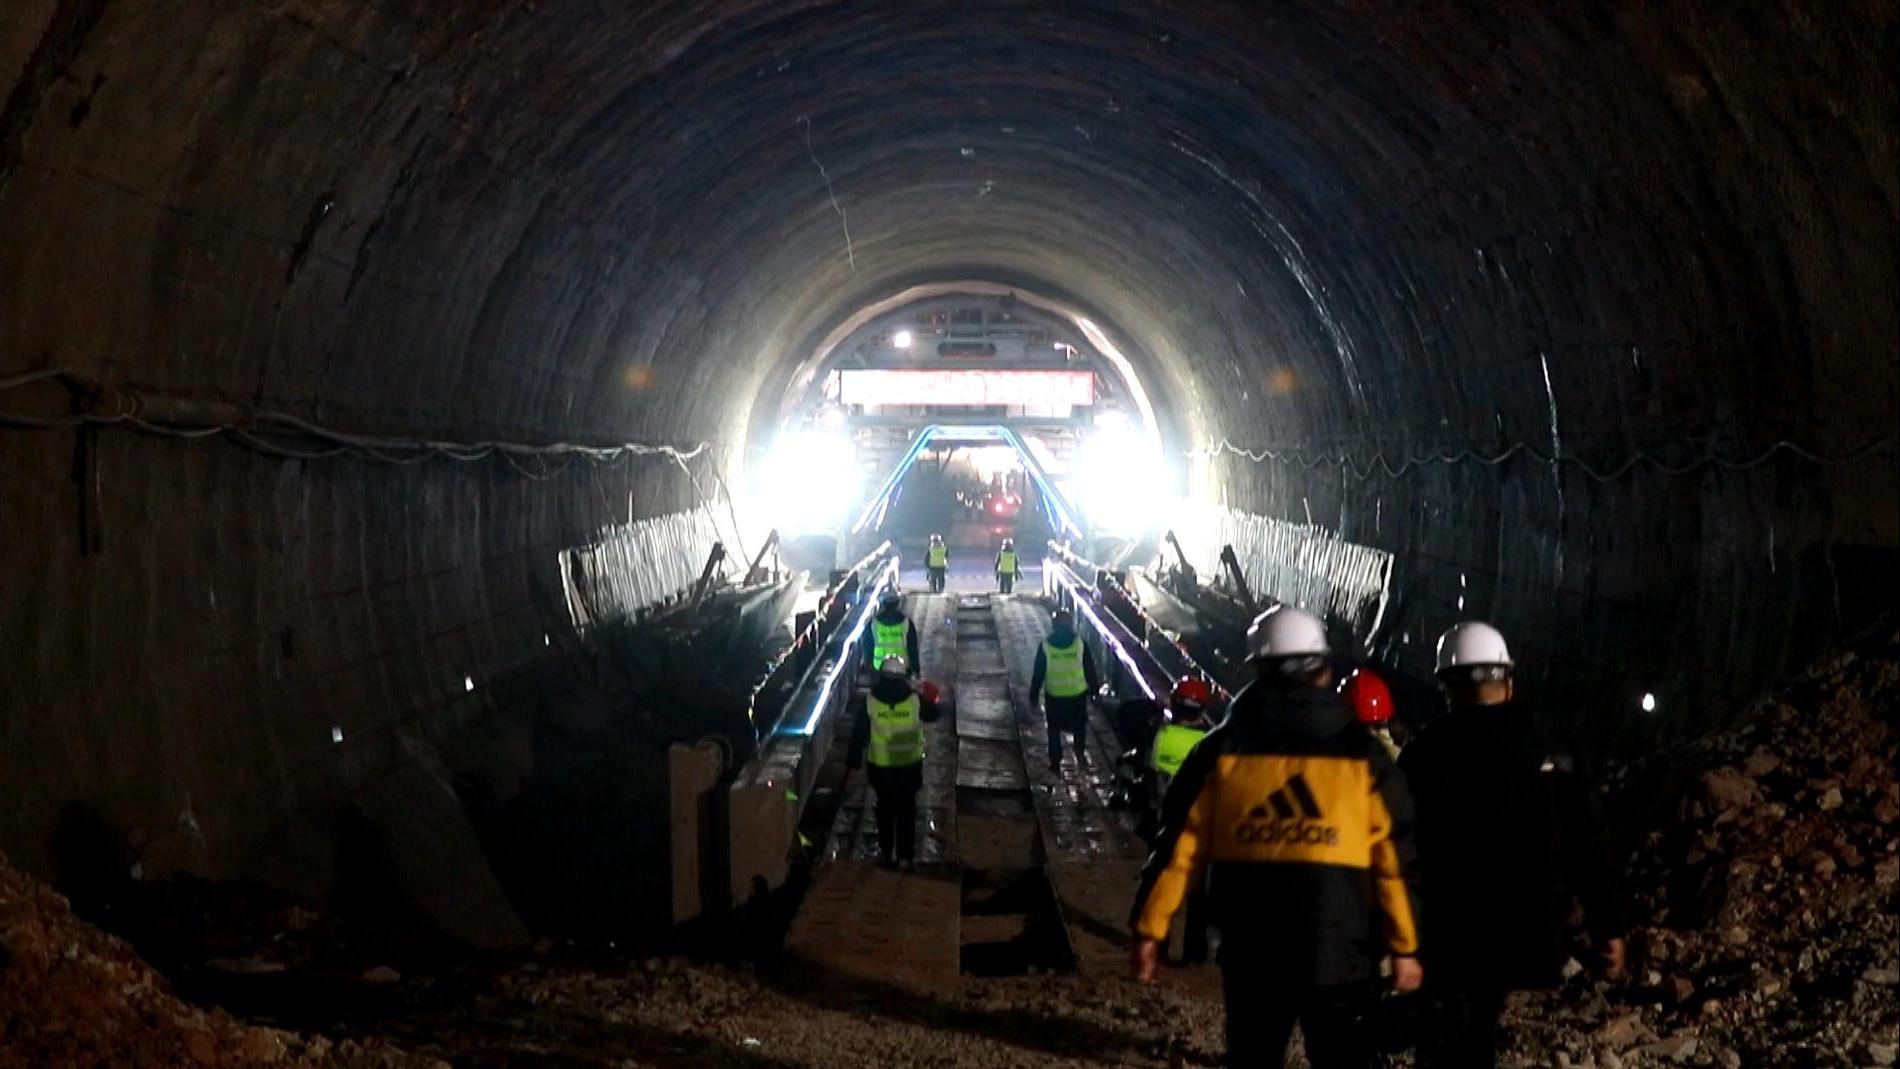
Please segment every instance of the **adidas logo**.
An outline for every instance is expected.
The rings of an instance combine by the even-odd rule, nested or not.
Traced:
[[[1239,841],[1247,843],[1278,844],[1337,845],[1339,838],[1338,828],[1324,822],[1324,812],[1301,774],[1296,773],[1288,782],[1271,792],[1263,803],[1254,807],[1235,831]]]

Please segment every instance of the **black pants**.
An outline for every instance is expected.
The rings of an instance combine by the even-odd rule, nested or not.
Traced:
[[[927,568],[929,590],[934,593],[943,593],[946,583],[947,567],[933,567]]]
[[[1186,896],[1183,941],[1183,963],[1198,964],[1206,962],[1209,956],[1209,932],[1211,920],[1207,889],[1204,882],[1203,886],[1190,890]]]
[[[1079,760],[1085,759],[1084,747],[1087,729],[1088,698],[1086,694],[1070,697],[1060,697],[1044,694],[1044,706],[1047,725],[1049,762],[1052,768],[1059,763],[1063,752],[1063,734],[1070,735]]]
[[[1497,1059],[1501,1017],[1507,993],[1493,985],[1433,984],[1429,987],[1445,1011],[1432,1035],[1419,1045],[1416,1064],[1421,1069],[1495,1069]]]
[[[906,766],[889,768],[872,765],[867,767],[868,780],[875,793],[875,816],[880,854],[884,860],[914,861],[917,808],[917,796],[922,784],[922,763]]]
[[[1229,967],[1223,973],[1226,1019],[1227,1066],[1231,1069],[1281,1069],[1286,1064],[1287,1050],[1294,1023],[1299,1023],[1307,1058],[1313,1069],[1369,1069],[1374,1054],[1364,1039],[1363,1016],[1369,993],[1365,988],[1292,988],[1265,982]]]
[[[1009,572],[997,572],[1000,593],[1007,594],[1012,593],[1016,579],[1015,573]]]

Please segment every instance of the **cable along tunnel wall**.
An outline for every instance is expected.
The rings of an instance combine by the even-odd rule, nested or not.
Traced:
[[[27,0],[0,24],[0,374],[58,364],[100,381],[295,413],[386,438],[735,442],[776,376],[858,308],[913,285],[980,277],[1061,298],[1104,326],[1196,439],[1397,457],[1528,444],[1612,471],[1637,455],[1750,457],[1780,438],[1834,459],[1894,429],[1896,188],[1891,3],[1464,5],[1423,18],[1401,5],[1088,4],[1056,12],[976,3],[945,24],[889,4],[406,5],[385,0],[213,6]],[[40,872],[63,804],[96,804],[162,867],[323,883],[331,816],[404,754],[377,740],[450,738],[470,720],[506,720],[487,681],[550,657],[544,636],[569,618],[555,556],[605,529],[692,506],[679,472],[576,470],[541,483],[503,472],[274,460],[102,430],[28,436],[0,431],[0,505],[9,538],[0,603],[0,844]],[[1255,515],[1321,523],[1396,560],[1384,630],[1410,667],[1427,664],[1431,637],[1460,611],[1498,618],[1526,654],[1528,682],[1584,720],[1655,690],[1674,732],[1699,731],[1808,646],[1852,624],[1853,598],[1891,591],[1896,489],[1892,456],[1828,469],[1782,456],[1754,470],[1665,477],[1646,466],[1602,486],[1560,464],[1426,465],[1395,476],[1222,458],[1201,495]]]

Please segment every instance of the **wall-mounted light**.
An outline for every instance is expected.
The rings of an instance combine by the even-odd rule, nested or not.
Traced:
[[[907,349],[911,347],[914,340],[912,332],[908,330],[898,330],[893,338],[893,344],[900,349]]]

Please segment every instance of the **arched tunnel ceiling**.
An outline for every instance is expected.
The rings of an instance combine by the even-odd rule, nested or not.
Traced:
[[[1154,368],[1188,441],[1296,451],[1292,461],[1205,460],[1202,494],[1256,513],[1313,520],[1398,556],[1393,655],[1407,665],[1465,602],[1508,625],[1557,682],[1670,677],[1675,708],[1712,708],[1839,623],[1846,550],[1891,558],[1895,497],[1892,455],[1834,468],[1779,454],[1743,472],[1710,465],[1673,477],[1649,462],[1754,458],[1780,438],[1831,458],[1894,430],[1896,213],[1892,4],[1245,4],[557,3],[292,0],[256,5],[20,0],[0,12],[0,372],[53,364],[143,391],[291,410],[348,430],[463,439],[714,441],[730,463],[772,392],[828,332],[867,304],[914,285],[974,277],[1019,285],[1101,313]],[[279,664],[178,668],[173,648],[228,651],[230,635],[330,634],[356,661],[362,708],[432,708],[471,661],[511,664],[542,643],[551,551],[609,523],[682,505],[665,471],[520,484],[509,475],[285,464],[104,433],[104,541],[73,517],[70,442],[0,434],[0,482],[22,530],[4,632],[37,731],[52,739],[142,693],[157,735],[212,693],[239,707],[275,702],[328,728],[324,698]],[[115,774],[76,756],[58,774],[93,788]],[[1499,465],[1404,459],[1504,452],[1533,449]],[[1759,666],[1718,682],[1695,676],[1703,662]],[[1358,474],[1380,456],[1402,474]]]
[[[1852,302],[1834,280],[1890,277],[1891,226],[1874,250],[1844,239],[1854,209],[1892,220],[1890,108],[1859,109],[1883,74],[1856,44],[1885,14],[1836,8],[1801,60],[1741,67],[1781,26],[1712,23],[1684,12],[1502,13],[1320,7],[1262,16],[1237,7],[1084,5],[1056,15],[981,3],[950,14],[899,4],[648,5],[617,17],[588,6],[456,5],[422,20],[391,4],[297,4],[245,13],[153,4],[139,10],[77,1],[56,6],[46,38],[14,34],[29,69],[10,106],[12,216],[27,215],[9,267],[23,275],[46,246],[154,238],[141,288],[95,275],[96,292],[17,290],[15,323],[77,360],[146,360],[111,327],[156,320],[156,380],[452,427],[710,433],[803,338],[865,300],[962,263],[1053,284],[1120,321],[1185,385],[1188,405],[1240,439],[1263,409],[1283,442],[1494,435],[1499,406],[1512,438],[1542,433],[1535,354],[1549,353],[1578,404],[1575,429],[1617,451],[1645,436],[1619,416],[1599,419],[1593,362],[1691,340],[1780,357],[1699,365],[1699,388],[1665,400],[1664,432],[1773,408],[1771,433],[1807,431],[1818,406],[1848,440],[1885,416],[1821,372],[1814,343],[1860,352],[1894,335],[1891,301]],[[1265,370],[1294,369],[1298,397],[1260,400]],[[227,279],[261,245],[288,270]],[[68,71],[35,70],[64,32],[76,57]],[[1811,101],[1826,122],[1786,125],[1793,101]],[[625,389],[629,365],[654,363],[645,394]],[[78,303],[94,326],[75,336],[65,318]]]

